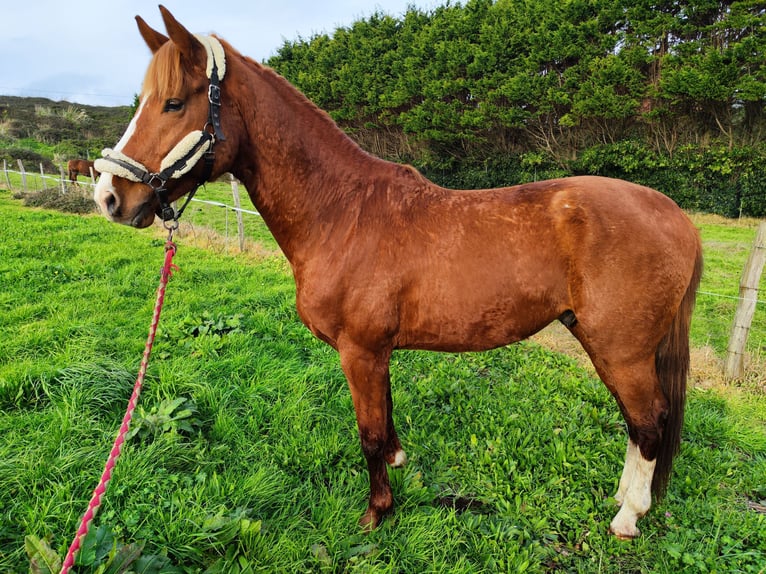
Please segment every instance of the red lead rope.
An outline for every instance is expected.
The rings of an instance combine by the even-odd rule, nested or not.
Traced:
[[[176,266],[172,264],[172,259],[176,252],[176,246],[172,241],[172,229],[165,247],[165,259],[161,274],[153,316],[140,368],[126,412],[98,485],[94,491],[79,528],[65,558],[60,574],[67,574],[74,563],[75,557],[101,503],[102,498],[105,493],[117,460],[120,455],[129,425],[139,398],[148,363],[155,337],[159,321],[167,284]]]

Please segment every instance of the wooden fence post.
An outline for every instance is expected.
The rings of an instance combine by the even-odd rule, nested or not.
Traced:
[[[44,172],[43,164],[42,162],[39,164],[40,170],[41,183],[43,191],[47,190],[47,184]]]
[[[234,176],[230,173],[233,198],[236,209],[235,211],[237,220],[239,241],[240,252],[245,252],[245,241],[243,220],[243,216],[241,211],[241,207],[237,181]]]
[[[66,186],[65,177],[65,173],[64,169],[63,164],[59,166],[60,168],[60,182],[61,194],[65,194],[67,190]]]
[[[766,257],[766,220],[760,223],[752,249],[744,268],[740,284],[739,299],[730,335],[724,371],[727,378],[734,379],[741,377],[744,372],[744,358],[747,339],[758,299],[758,288]]]
[[[22,181],[22,188],[25,193],[28,191],[27,188],[26,172],[25,171],[22,160],[17,160],[17,161],[21,175]]]
[[[8,172],[7,163],[7,162],[4,158],[3,163],[3,171],[5,175],[5,179],[7,183],[8,189],[10,191],[12,191],[12,187]]]

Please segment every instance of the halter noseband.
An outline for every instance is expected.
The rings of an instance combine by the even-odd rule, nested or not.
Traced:
[[[213,146],[216,140],[226,141],[220,123],[221,93],[220,82],[224,77],[226,69],[225,54],[219,41],[211,36],[195,36],[205,48],[207,53],[207,61],[206,74],[210,82],[208,89],[208,99],[209,105],[207,121],[202,130],[196,130],[188,134],[162,159],[159,172],[151,172],[142,164],[119,151],[107,148],[102,151],[102,157],[94,162],[94,168],[99,171],[148,185],[152,189],[160,204],[160,216],[163,221],[178,220],[199,187],[206,182],[212,173],[214,158]],[[204,167],[202,176],[191,191],[182,207],[176,212],[168,200],[167,182],[171,179],[176,179],[187,173],[204,157]]]

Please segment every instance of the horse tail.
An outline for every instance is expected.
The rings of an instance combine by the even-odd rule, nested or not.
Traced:
[[[703,266],[702,250],[699,238],[697,239],[694,269],[686,291],[668,331],[659,344],[656,352],[655,365],[661,387],[669,404],[669,408],[658,450],[652,486],[652,491],[657,498],[661,498],[665,493],[671,472],[674,458],[679,451],[684,414],[686,391],[686,383],[690,364],[689,347],[689,333],[692,313],[694,309],[697,289],[701,278]]]

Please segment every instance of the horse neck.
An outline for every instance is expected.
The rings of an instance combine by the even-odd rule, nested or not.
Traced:
[[[391,169],[389,164],[366,153],[343,132],[326,114],[311,103],[285,80],[271,70],[246,59],[247,82],[239,84],[251,86],[252,92],[243,95],[237,104],[247,136],[240,142],[240,152],[232,172],[244,182],[255,205],[286,256],[294,264],[309,256],[307,252],[319,243],[319,235],[327,232],[328,224],[334,225],[355,212],[360,198],[355,181],[374,172],[385,178]]]

